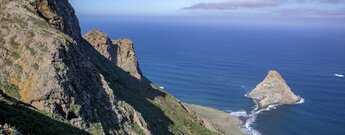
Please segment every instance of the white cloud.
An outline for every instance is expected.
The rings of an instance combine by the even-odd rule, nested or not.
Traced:
[[[228,9],[247,8],[253,8],[268,7],[280,5],[288,1],[286,0],[235,0],[235,1],[217,2],[202,3],[198,3],[188,7],[184,8],[185,9],[214,9],[223,10]]]

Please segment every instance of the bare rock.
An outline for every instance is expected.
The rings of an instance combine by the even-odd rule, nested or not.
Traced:
[[[104,33],[97,29],[96,29],[89,32],[82,37],[89,42],[93,47],[105,57],[110,60],[118,67],[119,67],[130,74],[131,75],[139,80],[143,80],[143,76],[141,70],[140,70],[137,57],[135,53],[134,46],[132,41],[128,39],[124,39],[116,40],[111,41],[109,37]]]
[[[75,12],[71,5],[69,4],[68,0],[29,0],[32,6],[33,6],[33,10],[35,11],[43,18],[52,26],[60,30],[73,38],[77,41],[81,41],[81,36],[80,31],[79,22],[76,16],[75,17]]]
[[[265,79],[254,88],[247,96],[257,102],[259,109],[268,107],[269,105],[284,104],[294,104],[301,100],[301,97],[295,95],[282,77],[277,71],[272,70],[271,69]]]
[[[121,39],[119,40],[114,40],[112,41],[114,45],[115,45],[118,47],[117,52],[117,66],[118,66],[127,72],[128,72],[133,76],[138,79],[141,80],[143,79],[143,76],[141,71],[139,67],[138,60],[135,52],[133,43],[131,40],[127,39]]]
[[[83,38],[88,42],[99,52],[105,57],[111,61],[115,64],[117,63],[117,46],[113,45],[112,42],[106,34],[97,29],[96,29],[94,30],[93,30],[84,35]]]

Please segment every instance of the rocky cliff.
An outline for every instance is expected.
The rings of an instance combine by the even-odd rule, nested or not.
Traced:
[[[115,66],[119,67],[123,70],[127,72],[131,75],[139,80],[140,80],[144,79],[141,71],[139,67],[138,61],[137,59],[132,41],[128,39],[110,40],[110,38],[104,33],[97,29],[89,32],[83,36],[84,39],[105,57],[114,63]]]
[[[301,98],[293,93],[290,88],[282,77],[277,71],[271,70],[270,70],[268,74],[264,80],[255,87],[247,96],[251,98],[257,102],[259,109],[268,107],[269,105],[284,104],[294,104],[301,100]]]
[[[113,40],[112,43],[118,47],[117,53],[118,51],[117,62],[117,66],[130,73],[131,75],[140,80],[142,80],[144,79],[141,71],[139,67],[138,61],[135,53],[133,43],[131,40],[127,39],[121,39],[117,40]]]
[[[212,124],[205,126],[206,120],[201,120],[178,100],[149,81],[142,75],[134,51],[132,42],[128,40],[118,40],[112,41],[104,34],[98,31],[94,31],[82,37],[80,33],[79,24],[73,9],[67,0],[0,0],[0,91],[4,93],[0,97],[0,124],[8,123],[18,128],[26,134],[128,134],[132,135],[139,134],[222,134]]]

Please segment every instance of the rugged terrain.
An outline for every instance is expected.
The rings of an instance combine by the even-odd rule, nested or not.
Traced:
[[[248,94],[247,93],[247,97],[249,97],[256,101],[258,105],[258,109],[265,108],[269,106],[269,105],[286,104],[294,104],[300,101],[301,97],[295,95],[282,77],[277,71],[271,70],[270,70],[268,74],[264,80],[260,83]]]
[[[196,114],[178,100],[155,85],[145,78],[140,70],[138,62],[134,51],[133,42],[126,39],[112,40],[105,34],[98,30],[92,31],[82,37],[78,21],[73,9],[67,0],[1,0],[0,5],[0,113],[0,124],[7,123],[17,128],[19,132],[26,134],[128,134],[132,135],[141,134],[221,134],[225,134],[207,120]]]

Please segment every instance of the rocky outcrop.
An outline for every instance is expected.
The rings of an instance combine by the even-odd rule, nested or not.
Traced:
[[[33,10],[37,12],[38,16],[39,15],[46,20],[49,24],[65,33],[66,34],[70,36],[77,41],[81,41],[81,37],[79,23],[77,17],[75,16],[75,12],[71,5],[68,2],[68,0],[29,0],[31,5],[33,6]]]
[[[100,53],[106,58],[108,59],[116,65],[117,63],[117,53],[118,47],[112,44],[112,42],[106,34],[97,29],[93,30],[84,35],[83,38],[88,42]]]
[[[143,76],[141,71],[139,67],[138,61],[135,53],[133,43],[132,41],[128,39],[124,39],[116,40],[111,41],[109,37],[104,33],[97,29],[89,32],[83,36],[84,39],[88,41],[91,45],[105,57],[112,61],[114,64],[122,69],[127,72],[134,77],[140,80],[143,80]]]
[[[269,105],[284,104],[294,104],[301,100],[301,97],[295,95],[291,90],[282,77],[277,71],[272,70],[271,69],[265,79],[254,88],[251,92],[247,94],[247,98],[248,97],[254,100],[255,100],[258,105],[258,109],[265,108],[269,106]]]
[[[134,50],[134,46],[132,41],[128,39],[122,39],[118,40],[113,40],[112,43],[117,46],[117,66],[118,66],[127,72],[128,72],[133,76],[138,79],[141,80],[143,79],[143,76],[141,71],[139,67],[138,60]]]
[[[91,37],[83,39],[80,34],[79,24],[72,8],[67,0],[0,0],[0,89],[13,100],[17,100],[30,107],[24,111],[30,110],[40,114],[50,114],[61,121],[91,134],[127,134],[131,135],[142,134],[217,134],[201,124],[194,114],[190,113],[184,109],[181,102],[152,83],[143,83],[139,78],[144,78],[141,74],[131,42],[127,40],[116,41],[116,45],[106,36],[96,32],[96,38]],[[50,133],[30,130],[26,127],[26,134],[48,134]],[[9,117],[2,117],[1,122],[5,123],[14,120]],[[26,124],[18,119],[13,126],[18,127],[25,127],[17,123]],[[38,126],[38,123],[30,123],[30,127]],[[2,109],[0,113],[8,113]],[[9,110],[12,106],[6,105]]]

